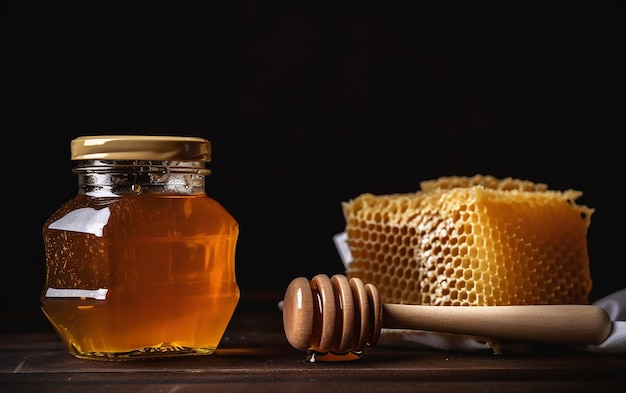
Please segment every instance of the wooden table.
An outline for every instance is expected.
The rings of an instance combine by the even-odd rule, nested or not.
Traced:
[[[538,348],[528,353],[495,355],[490,352],[470,353],[416,349],[402,349],[379,346],[367,349],[361,359],[348,362],[307,363],[305,353],[291,347],[284,336],[281,313],[274,304],[240,304],[217,352],[209,356],[121,362],[104,362],[77,359],[70,355],[56,334],[49,328],[35,329],[25,332],[5,332],[0,334],[0,391],[39,392],[165,392],[311,392],[322,393],[359,391],[368,392],[526,392],[626,392],[626,356],[588,353],[565,348]]]

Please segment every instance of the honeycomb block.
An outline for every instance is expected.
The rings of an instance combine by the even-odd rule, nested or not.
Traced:
[[[342,204],[346,224],[347,242],[353,257],[345,274],[376,285],[384,302],[409,304],[470,306],[544,304],[588,304],[588,297],[592,286],[587,245],[587,232],[594,209],[574,203],[583,193],[575,190],[551,191],[545,184],[510,178],[498,179],[491,176],[477,175],[473,177],[445,177],[420,183],[420,189],[415,193],[382,195],[364,194]]]

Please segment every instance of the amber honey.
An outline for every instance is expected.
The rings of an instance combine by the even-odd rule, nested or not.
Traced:
[[[77,209],[87,207],[110,210],[110,217],[101,237],[92,234],[51,229],[46,226],[44,233],[46,253],[49,264],[42,302],[44,312],[74,354],[80,356],[131,356],[146,352],[158,354],[187,352],[210,353],[215,350],[235,309],[239,296],[232,264],[223,262],[234,260],[234,249],[231,245],[238,232],[236,224],[216,202],[207,197],[133,196],[101,200],[79,195],[48,220],[48,224]],[[78,297],[47,297],[47,288],[107,290],[105,299]]]
[[[41,298],[43,311],[73,355],[80,358],[110,360],[121,360],[137,358],[211,354],[215,351],[237,306],[239,295],[235,274],[235,247],[239,231],[237,222],[221,204],[205,194],[203,172],[185,167],[169,168],[170,162],[132,164],[120,170],[117,162],[98,162],[84,166],[78,194],[59,208],[44,224],[43,235],[46,257],[46,276]]]
[[[50,229],[44,229],[46,253],[49,264],[45,288],[107,290],[105,299],[78,297],[49,297],[44,293],[42,301],[44,311],[72,352],[81,356],[129,356],[144,352],[187,352],[210,353],[215,350],[238,302],[239,294],[232,265],[223,262],[234,260],[232,241],[238,234],[236,225],[225,211],[210,198],[199,196],[186,197],[158,196],[125,196],[120,198],[99,200],[80,195],[67,204],[47,222],[52,222],[80,208],[110,209],[110,217],[100,238],[93,234]]]

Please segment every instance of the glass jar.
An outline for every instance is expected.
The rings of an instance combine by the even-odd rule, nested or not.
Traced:
[[[238,223],[222,206],[205,193],[205,177],[211,172],[204,167],[211,158],[211,143],[203,138],[165,136],[104,135],[79,137],[71,142],[71,159],[77,162],[74,171],[78,178],[78,193],[58,209],[43,225],[46,260],[46,276],[41,298],[42,310],[67,346],[70,353],[79,358],[109,360],[208,354],[214,353],[238,304],[240,294],[235,275],[235,252],[239,231]]]

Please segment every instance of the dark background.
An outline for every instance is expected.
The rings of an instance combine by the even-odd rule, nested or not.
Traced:
[[[42,318],[38,305],[46,268],[41,233],[44,220],[77,191],[69,154],[69,140],[81,135],[112,134],[162,134],[200,136],[212,140],[214,152],[206,190],[238,219],[241,231],[237,255],[237,276],[243,295],[262,289],[283,290],[293,277],[344,271],[331,237],[344,229],[341,202],[365,193],[414,192],[422,181],[442,176],[483,174],[517,177],[548,184],[552,189],[578,189],[585,193],[578,202],[596,208],[588,236],[593,281],[592,301],[626,286],[619,273],[624,263],[624,211],[621,199],[623,122],[616,112],[623,112],[622,13],[613,2],[590,5],[531,6],[527,4],[424,7],[402,2],[272,2],[246,1],[193,3],[183,2],[5,2],[4,6],[3,118],[4,172],[4,255],[2,265],[2,324],[5,329],[25,328],[25,321]]]

